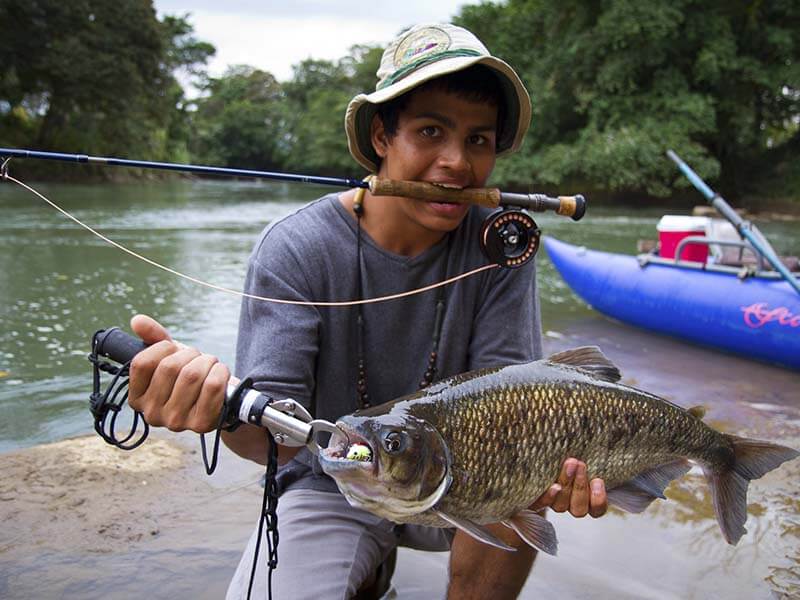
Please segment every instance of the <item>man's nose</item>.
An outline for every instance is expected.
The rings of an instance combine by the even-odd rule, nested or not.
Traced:
[[[470,170],[470,163],[468,154],[464,144],[457,142],[455,140],[445,145],[439,157],[439,165],[452,171],[457,172],[465,172]]]

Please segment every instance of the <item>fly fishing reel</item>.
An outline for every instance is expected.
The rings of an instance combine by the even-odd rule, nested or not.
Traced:
[[[540,242],[540,230],[532,217],[522,210],[510,208],[500,210],[489,215],[485,220],[481,229],[480,240],[481,249],[487,258],[493,263],[505,268],[519,268],[532,259],[538,250]]]

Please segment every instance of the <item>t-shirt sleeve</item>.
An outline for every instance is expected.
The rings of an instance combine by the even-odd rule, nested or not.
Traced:
[[[470,369],[489,367],[528,362],[542,357],[541,321],[539,301],[536,285],[536,269],[535,260],[518,269],[496,269],[492,270],[473,321],[469,355]]]
[[[314,307],[280,304],[246,297],[242,300],[237,341],[235,374],[241,378],[248,377],[253,379],[255,389],[279,399],[292,398],[310,410],[315,383],[315,367],[319,346],[320,318],[318,310]],[[297,253],[278,236],[267,234],[250,258],[244,288],[245,294],[296,301],[309,301],[313,296]]]

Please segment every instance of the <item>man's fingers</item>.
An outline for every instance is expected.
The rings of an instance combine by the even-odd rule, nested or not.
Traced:
[[[193,408],[189,422],[189,428],[198,433],[203,433],[211,431],[216,428],[225,393],[230,376],[229,370],[223,363],[217,362],[212,367],[204,381],[198,399]]]
[[[129,394],[129,403],[136,410],[143,409],[138,404],[140,399],[147,391],[158,366],[162,360],[178,351],[178,347],[174,343],[167,341],[161,341],[142,351],[133,358],[130,367]]]
[[[163,397],[168,398],[183,368],[200,355],[199,351],[193,348],[181,348],[160,361],[151,380],[150,388],[156,388],[156,390],[162,390],[166,389],[170,392]]]
[[[551,486],[546,492],[529,507],[529,510],[538,511],[551,506],[555,500],[558,494],[561,490],[561,485],[557,483]]]
[[[150,345],[163,340],[171,340],[171,337],[166,329],[157,321],[146,315],[137,314],[131,320],[130,325],[133,332],[147,344]]]
[[[162,418],[165,426],[174,431],[181,431],[189,427],[189,419],[196,401],[206,379],[213,367],[219,361],[216,357],[206,354],[198,354],[187,363],[181,367],[168,400],[162,410]]]
[[[593,517],[600,517],[606,513],[608,506],[608,499],[603,480],[599,478],[592,479],[591,486],[588,477],[588,471],[585,463],[574,458],[568,458],[564,463],[557,483],[562,489],[553,496],[550,506],[555,512],[564,512],[568,510],[574,517],[581,518],[589,514]],[[547,506],[548,496],[553,490],[553,486],[530,508],[534,510]]]
[[[149,425],[162,426],[166,424],[163,409],[172,395],[175,384],[182,369],[200,354],[195,348],[184,348],[176,351],[161,359],[156,366],[149,385],[143,395],[140,409]],[[171,346],[176,347],[174,343],[165,341],[158,343]]]
[[[582,462],[578,462],[572,488],[572,493],[570,499],[570,512],[574,517],[581,518],[586,516],[589,511],[589,489],[586,464]]]
[[[577,468],[578,461],[573,458],[569,458],[564,463],[557,483],[562,487],[551,505],[552,509],[557,512],[564,512],[570,508],[570,500],[572,492],[573,483]]]
[[[604,482],[604,480],[597,478],[591,480],[590,485],[591,492],[589,513],[594,519],[604,515],[607,511],[608,507],[608,500]]]

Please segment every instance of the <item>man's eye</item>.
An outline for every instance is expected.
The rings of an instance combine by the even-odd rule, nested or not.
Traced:
[[[470,136],[469,141],[471,144],[478,145],[486,145],[488,142],[487,138],[482,135],[477,134]]]
[[[440,131],[438,127],[434,126],[426,126],[421,129],[421,135],[428,137],[434,137],[439,135]]]

